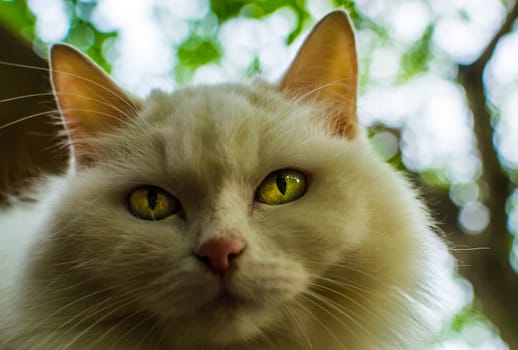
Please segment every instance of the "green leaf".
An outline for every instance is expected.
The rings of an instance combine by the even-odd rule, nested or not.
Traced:
[[[222,49],[218,41],[214,38],[207,38],[201,37],[195,34],[191,34],[178,48],[177,55],[181,63],[182,64],[195,69],[201,66],[209,63],[218,61],[222,56]]]
[[[247,70],[247,75],[248,77],[252,77],[258,75],[262,73],[262,69],[260,61],[258,57],[259,56],[254,56],[254,58]]]
[[[430,24],[426,29],[421,39],[415,42],[406,53],[404,53],[401,59],[401,64],[402,70],[399,75],[398,80],[400,83],[406,81],[427,70],[432,56],[431,51],[432,37],[434,29],[433,24]]]
[[[177,55],[179,63],[175,68],[175,77],[178,83],[185,83],[191,80],[192,76],[197,69],[205,64],[217,62],[222,58],[223,51],[218,40],[214,37],[202,37],[191,31],[191,35],[177,48]]]

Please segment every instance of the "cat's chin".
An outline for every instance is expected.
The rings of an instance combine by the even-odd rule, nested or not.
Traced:
[[[261,308],[260,306],[229,295],[221,295],[199,308],[196,313],[173,319],[166,323],[163,334],[169,338],[168,342],[174,347],[179,346],[189,348],[223,348],[229,346],[243,346],[261,339],[275,323],[274,319],[276,312],[268,308]]]
[[[275,321],[278,317],[276,308],[258,301],[248,299],[224,289],[210,300],[198,308],[197,312],[193,315],[191,321],[196,329],[195,333],[199,332],[203,334],[202,338],[217,346],[235,345],[259,338],[271,327],[275,324]]]
[[[213,344],[222,346],[226,345],[243,343],[261,337],[275,322],[275,313],[270,306],[262,305],[227,294],[218,297],[200,309],[199,317],[204,319],[203,323],[207,325],[203,328],[207,333],[208,338]]]

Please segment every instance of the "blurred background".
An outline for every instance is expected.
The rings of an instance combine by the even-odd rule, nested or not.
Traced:
[[[243,0],[38,0],[20,1],[0,0],[0,177],[0,205],[9,205],[11,195],[23,195],[23,189],[41,174],[59,174],[66,169],[68,151],[59,146],[61,128],[51,116],[56,114],[46,70],[47,47],[56,42],[67,42],[85,52],[109,72],[121,86],[136,95],[144,96],[156,87],[171,91],[184,85],[248,79],[260,75],[271,81],[277,81],[314,23],[331,9],[340,8],[349,12],[356,27],[361,72],[359,116],[363,123],[369,127],[371,140],[382,157],[406,173],[420,187],[457,259],[456,273],[452,280],[457,292],[451,296],[450,315],[439,322],[442,332],[429,349],[518,349],[518,114],[518,29],[514,21],[518,16],[518,5],[512,0],[265,0],[254,2]]]

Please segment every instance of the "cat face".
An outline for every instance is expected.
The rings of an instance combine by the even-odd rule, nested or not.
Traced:
[[[403,328],[416,317],[406,306],[414,296],[427,294],[422,289],[427,276],[429,247],[437,242],[427,227],[427,217],[404,181],[371,153],[366,140],[356,124],[356,58],[353,33],[345,14],[335,11],[317,25],[278,86],[258,81],[249,85],[232,84],[184,89],[168,95],[157,91],[142,101],[129,97],[88,59],[68,46],[55,46],[52,51],[52,79],[56,95],[74,150],[77,171],[67,178],[66,188],[55,209],[48,234],[46,253],[57,267],[54,276],[80,281],[83,296],[73,295],[74,303],[92,300],[92,315],[84,311],[85,323],[93,326],[138,314],[157,323],[148,331],[161,330],[160,338],[175,346],[247,344],[257,338],[272,339],[295,326],[299,334],[285,333],[290,339],[304,334],[309,319],[337,344],[349,344],[351,348],[366,348],[392,332],[397,327]],[[368,339],[360,347],[355,339]],[[105,311],[99,320],[98,309]]]
[[[80,169],[71,181],[63,202],[58,227],[67,227],[60,235],[66,235],[71,255],[65,259],[80,269],[81,274],[144,309],[166,319],[185,322],[194,321],[216,337],[247,338],[283,319],[282,308],[297,301],[312,281],[347,251],[357,249],[364,239],[365,226],[362,213],[365,209],[362,168],[356,166],[359,147],[352,141],[330,136],[324,124],[314,117],[317,110],[309,107],[300,107],[279,95],[274,87],[259,83],[252,87],[232,85],[183,90],[172,95],[155,93],[143,104],[147,106],[131,123],[111,134],[99,138],[95,166]],[[305,178],[307,188],[300,198],[283,204],[267,204],[257,201],[257,190],[268,175],[282,169],[292,169]],[[132,214],[128,198],[132,192],[144,186],[156,186],[177,199],[180,210],[160,220],[145,220]],[[244,242],[245,248],[225,273],[213,273],[194,252],[200,245],[216,236]]]

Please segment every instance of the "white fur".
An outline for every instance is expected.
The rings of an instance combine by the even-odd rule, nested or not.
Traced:
[[[375,156],[362,132],[352,140],[330,135],[324,113],[316,106],[289,101],[269,85],[259,82],[251,85],[223,85],[182,90],[170,95],[155,91],[147,100],[139,117],[111,135],[100,137],[96,165],[66,177],[51,207],[33,209],[30,213],[49,213],[49,220],[37,227],[31,244],[23,244],[10,260],[7,289],[1,311],[0,341],[4,349],[28,350],[85,349],[197,349],[212,350],[297,349],[422,349],[435,325],[428,324],[428,312],[439,312],[441,281],[450,274],[442,262],[447,255],[445,246],[435,235],[425,210],[404,178]],[[225,277],[229,290],[241,300],[236,303],[215,303],[220,287],[219,278],[208,272],[191,253],[201,237],[230,233],[244,238],[248,247],[236,261],[236,269]],[[125,207],[128,191],[140,184],[160,185],[180,200],[184,214],[153,222],[134,218]],[[254,190],[271,171],[291,167],[306,173],[310,183],[306,194],[298,200],[275,207],[254,202]],[[0,222],[2,235],[17,236],[17,230]],[[1,244],[10,250],[11,243]]]

